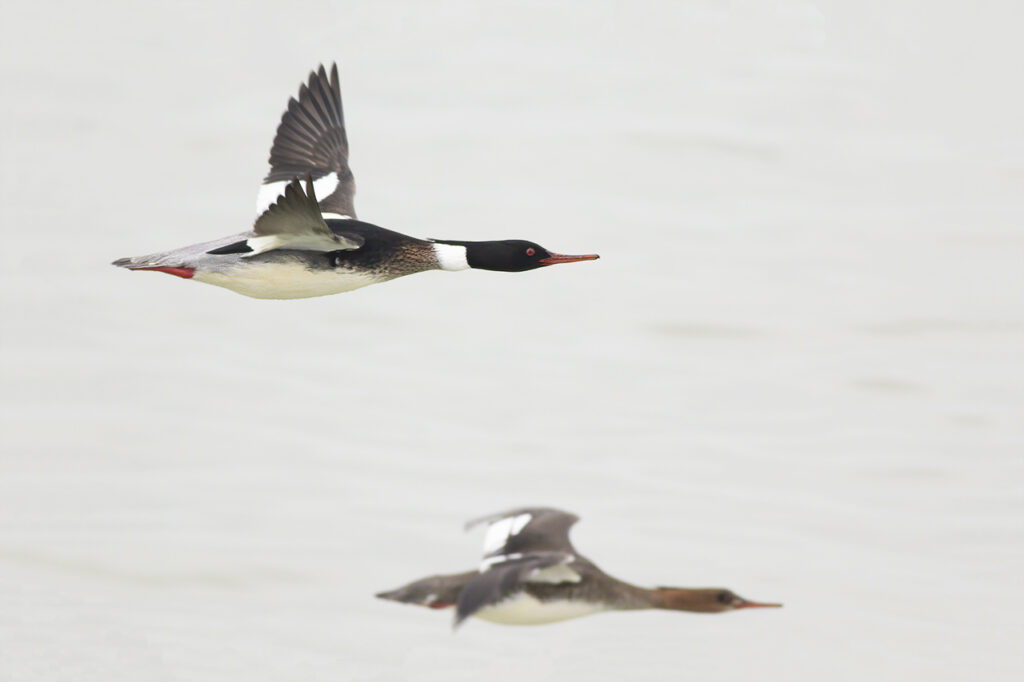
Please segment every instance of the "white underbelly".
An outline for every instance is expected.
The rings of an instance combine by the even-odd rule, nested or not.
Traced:
[[[324,296],[353,290],[385,280],[371,274],[339,270],[312,271],[298,263],[248,263],[231,273],[222,273],[197,271],[192,279],[197,281],[223,287],[247,296],[264,299],[291,299]]]
[[[528,625],[552,623],[585,616],[605,610],[602,605],[590,602],[561,600],[543,602],[524,592],[519,593],[495,605],[483,608],[473,615],[478,618],[495,623],[513,625]]]

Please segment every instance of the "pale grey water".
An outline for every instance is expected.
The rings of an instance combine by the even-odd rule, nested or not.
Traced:
[[[0,454],[0,680],[904,680],[1019,679],[1024,527],[1024,269],[1020,7],[951,3],[520,3],[501,7],[462,3],[118,3],[6,6],[0,26],[0,184],[3,417]],[[129,274],[106,265],[112,258],[181,245],[246,229],[278,114],[311,66],[340,61],[361,218],[424,237],[533,239],[557,251],[599,251],[603,260],[520,275],[433,272],[333,298],[268,303],[160,275]],[[462,520],[517,504],[553,504],[582,514],[575,544],[610,572],[642,584],[725,585],[752,599],[785,601],[784,610],[705,616],[655,612],[606,615],[533,629],[472,622],[453,637],[448,615],[376,601],[372,593],[433,572],[464,570],[477,560],[480,537],[459,532]]]

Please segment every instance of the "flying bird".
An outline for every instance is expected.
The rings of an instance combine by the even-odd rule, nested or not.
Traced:
[[[291,98],[279,124],[269,155],[270,168],[259,194],[257,210],[259,215],[251,231],[160,253],[115,260],[112,264],[132,270],[157,271],[226,288],[254,298],[285,299],[321,296],[344,292],[426,270],[461,270],[471,268],[496,271],[519,272],[556,264],[598,259],[598,255],[565,255],[552,252],[529,240],[466,241],[416,238],[356,219],[354,204],[355,182],[348,163],[349,153],[336,63],[328,73],[322,64],[299,89],[298,98]]]
[[[478,569],[457,574],[431,576],[376,595],[380,598],[438,609],[454,608],[454,626],[458,626],[470,616],[499,624],[528,625],[552,623],[606,611],[649,609],[663,609],[707,613],[716,613],[753,608],[778,607],[782,604],[749,601],[724,588],[639,587],[609,576],[575,550],[569,539],[570,528],[578,521],[577,515],[551,508],[522,508],[477,519],[467,524],[467,529],[481,523],[487,524],[484,543],[484,557]]]

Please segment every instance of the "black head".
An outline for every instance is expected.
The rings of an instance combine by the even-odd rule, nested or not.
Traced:
[[[656,589],[658,605],[662,608],[709,613],[716,613],[749,608],[780,607],[782,604],[754,602],[743,598],[728,589],[722,588],[680,588],[662,587]]]
[[[466,247],[467,261],[471,268],[510,272],[520,272],[550,265],[590,260],[595,260],[600,257],[595,254],[573,256],[554,253],[535,243],[523,240],[505,240],[470,242],[471,241],[432,240],[440,243],[458,245]]]

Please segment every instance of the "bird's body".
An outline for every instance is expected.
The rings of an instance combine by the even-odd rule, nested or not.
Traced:
[[[287,299],[330,295],[432,269],[455,270],[470,268],[517,272],[553,264],[597,259],[597,255],[569,256],[554,254],[536,244],[520,240],[457,242],[419,239],[356,219],[354,204],[355,181],[348,165],[348,148],[336,65],[329,75],[322,65],[300,89],[298,99],[291,99],[277,131],[270,155],[271,168],[258,195],[258,217],[252,231],[173,250],[114,261],[114,265],[133,270],[154,270],[229,289],[254,298]]]
[[[485,556],[479,570],[456,574],[432,576],[376,596],[381,598],[438,609],[456,607],[456,626],[470,616],[500,624],[531,625],[557,622],[606,611],[650,609],[665,609],[712,613],[745,608],[779,606],[748,601],[723,588],[643,588],[617,579],[603,572],[594,563],[578,554],[569,541],[567,533],[578,517],[568,513],[549,508],[525,508],[480,519],[489,524],[485,540]]]
[[[189,278],[227,288],[250,297],[285,299],[320,296],[350,291],[364,286],[431,269],[458,269],[459,256],[465,261],[464,248],[421,240],[357,220],[326,219],[325,223],[334,233],[360,237],[364,240],[362,247],[354,250],[339,249],[334,251],[278,248],[251,255],[246,252],[210,254],[210,251],[228,249],[233,245],[245,243],[253,237],[252,233],[244,233],[166,253],[140,257],[147,267],[179,267],[183,263],[205,262],[205,267],[197,267]]]

